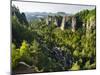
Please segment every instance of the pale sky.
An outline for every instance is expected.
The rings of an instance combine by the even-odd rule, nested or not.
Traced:
[[[71,14],[74,14],[84,9],[87,9],[91,10],[92,9],[96,7],[94,6],[90,5],[92,6],[86,5],[77,5],[63,4],[58,4],[44,3],[30,2],[24,2],[16,1],[12,1],[12,5],[14,5],[19,8],[20,12],[49,12],[54,13],[59,12],[63,12]]]

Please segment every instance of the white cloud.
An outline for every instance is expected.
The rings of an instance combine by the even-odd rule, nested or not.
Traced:
[[[16,1],[12,1],[12,5],[13,5],[17,6],[20,10],[22,12],[64,12],[73,14],[80,11],[84,9],[92,9],[96,7],[94,6],[90,5],[92,6],[86,5],[79,5],[65,4],[56,4],[52,3],[54,4],[48,3],[44,3],[30,2],[24,2]]]

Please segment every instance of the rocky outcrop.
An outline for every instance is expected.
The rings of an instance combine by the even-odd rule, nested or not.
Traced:
[[[57,24],[57,20],[55,16],[54,19],[54,25],[57,26],[59,26]]]
[[[49,25],[50,25],[52,22],[55,26],[60,27],[61,30],[65,30],[64,29],[69,27],[69,25],[71,29],[72,27],[72,31],[75,32],[76,28],[76,17],[74,16],[48,16],[46,19],[46,24]]]
[[[87,20],[86,25],[86,37],[90,36],[90,34],[92,31],[92,30],[96,28],[96,23],[95,18],[96,17],[92,16]]]
[[[60,25],[61,30],[64,30],[65,26],[66,19],[65,15],[62,20],[61,27]]]
[[[95,28],[95,17],[93,16],[88,19],[90,20],[87,20],[87,22],[86,29],[89,31],[94,28]]]
[[[49,25],[51,24],[52,18],[53,17],[49,16],[46,18],[46,24]]]
[[[72,31],[75,32],[76,26],[76,19],[73,15],[72,20],[72,26],[71,24],[72,28]]]

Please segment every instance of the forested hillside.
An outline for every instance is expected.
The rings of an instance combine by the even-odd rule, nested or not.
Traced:
[[[56,19],[52,20],[52,21],[48,19],[48,22],[47,19],[41,18],[38,20],[34,20],[30,22],[28,22],[26,17],[24,13],[21,13],[19,9],[14,6],[12,6],[12,29],[12,55],[11,53],[12,59],[12,72],[15,73],[24,73],[45,72],[64,71],[82,70],[95,69],[96,67],[96,9],[90,10],[84,10],[79,12],[72,16],[71,17],[70,15],[68,20],[64,18],[63,19],[60,19],[63,17],[55,15],[57,16],[55,16]],[[58,21],[61,20],[62,20],[62,23],[62,24]],[[73,19],[71,20],[76,20],[76,22],[70,20]],[[56,22],[55,24],[54,20],[57,20]],[[71,23],[75,23],[73,25],[73,27]],[[52,18],[52,16],[49,16],[48,14],[48,16]],[[65,24],[65,20],[67,20],[66,22]],[[57,24],[61,24],[60,26]],[[73,16],[74,18],[72,18]]]

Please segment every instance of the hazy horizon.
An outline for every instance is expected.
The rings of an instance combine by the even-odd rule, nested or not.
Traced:
[[[90,10],[95,8],[95,6],[93,5],[79,5],[65,4],[56,4],[52,3],[54,4],[49,3],[45,3],[31,2],[24,2],[16,1],[12,1],[12,5],[14,5],[19,8],[20,12],[44,12],[51,13],[64,12],[70,14],[74,14],[81,11],[86,9]]]

